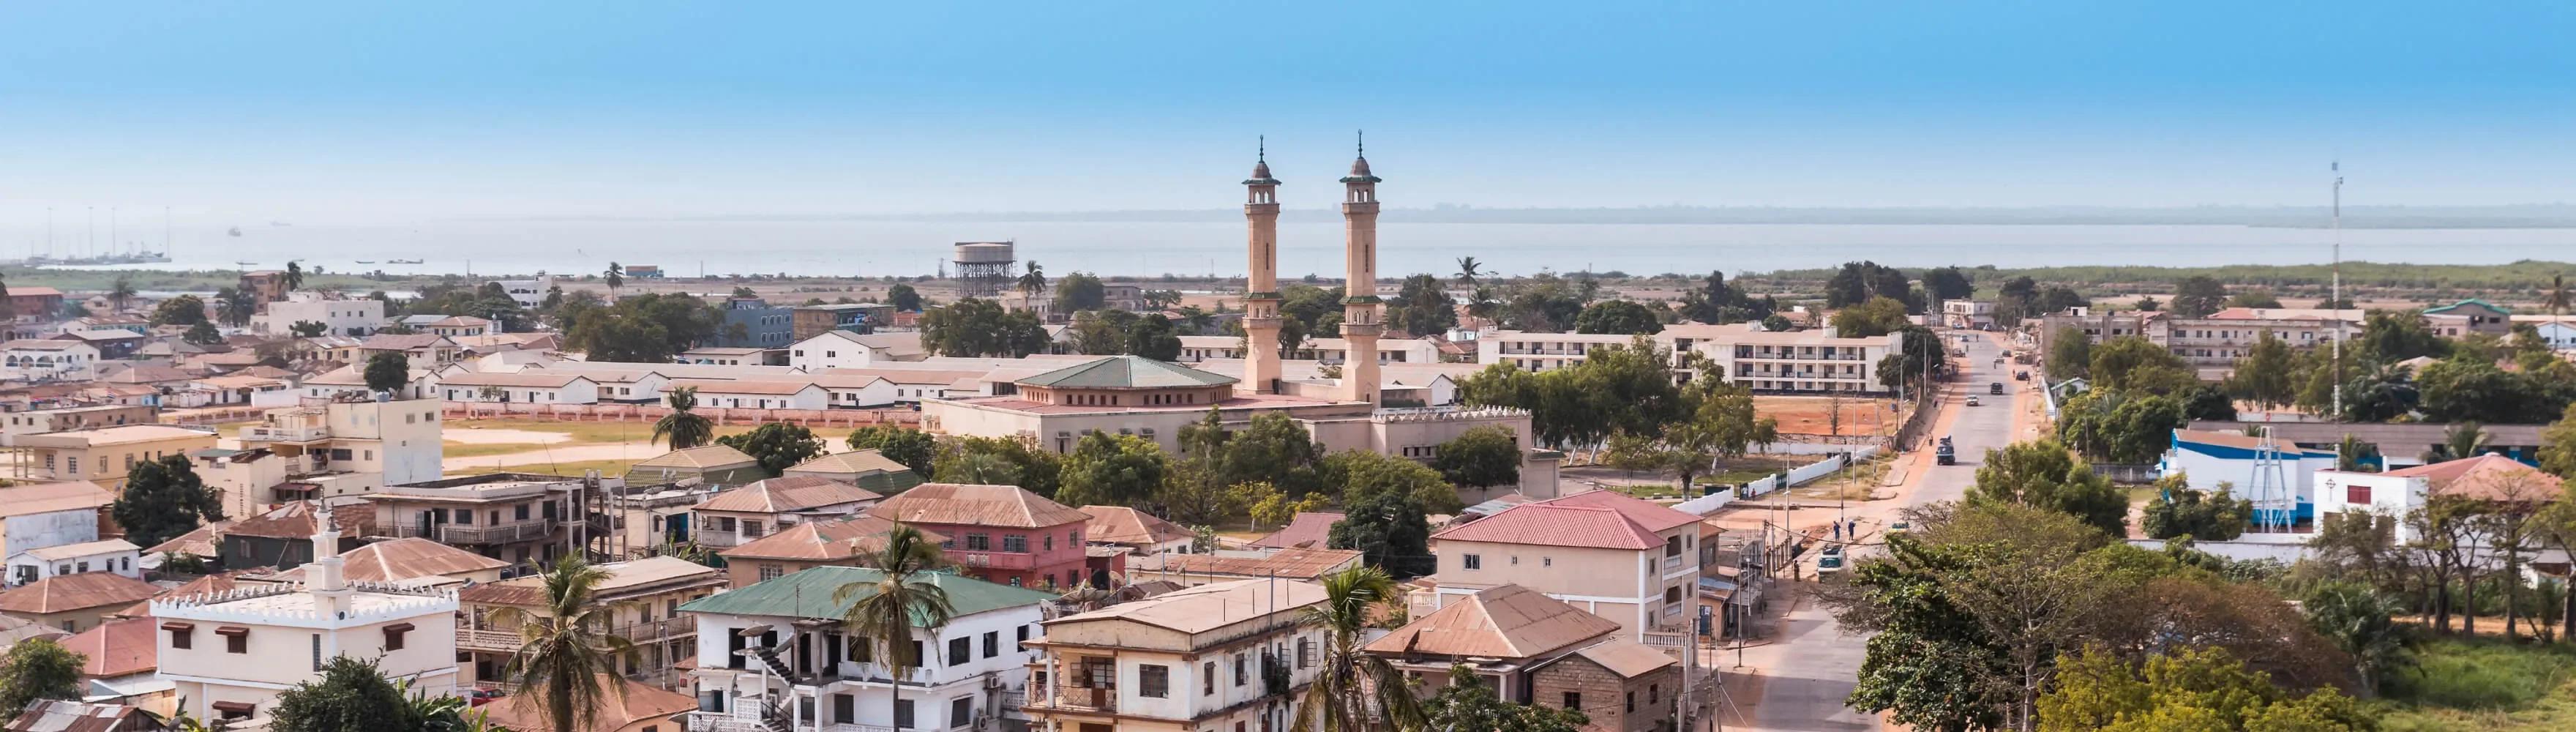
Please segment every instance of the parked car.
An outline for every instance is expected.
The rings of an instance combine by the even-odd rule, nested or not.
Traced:
[[[1971,395],[1966,398],[1965,405],[1972,407],[1981,405],[1979,397],[1975,395]]]

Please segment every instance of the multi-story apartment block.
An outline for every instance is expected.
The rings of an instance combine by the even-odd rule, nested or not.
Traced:
[[[852,517],[883,499],[883,495],[845,483],[816,477],[780,477],[757,481],[711,495],[691,508],[691,525],[697,527],[694,536],[699,545],[718,549],[742,545],[802,523]]]
[[[1327,600],[1323,587],[1312,583],[1270,579],[1249,579],[1204,585],[1044,622],[1043,636],[1025,644],[1039,653],[1030,669],[1025,709],[1034,728],[1067,730],[1285,730],[1321,662],[1322,630],[1302,621],[1304,611]]]
[[[265,716],[281,691],[318,678],[325,660],[344,655],[373,661],[384,675],[408,684],[409,691],[433,698],[452,692],[457,672],[455,619],[459,606],[454,590],[347,581],[341,556],[327,555],[304,567],[304,584],[279,584],[152,600],[149,615],[160,620],[156,651],[161,678],[173,682],[188,714],[204,720],[234,720],[237,727],[265,729]],[[337,523],[324,510],[311,541],[316,546],[338,545]]]
[[[111,427],[132,424],[155,424],[159,409],[148,405],[106,405],[27,410],[0,415],[0,435],[10,436]]]
[[[535,571],[571,550],[570,532],[580,523],[587,490],[584,479],[529,474],[499,473],[390,485],[364,497],[374,505],[376,532],[389,538],[422,537],[512,563],[511,575]],[[589,527],[591,534],[606,534],[604,527]],[[619,486],[613,482],[600,487],[611,491]]]
[[[1029,665],[1036,655],[1020,645],[1036,637],[1044,607],[1056,599],[1053,594],[941,573],[923,577],[944,590],[953,611],[947,624],[935,632],[915,627],[908,642],[889,644],[879,639],[846,635],[841,622],[849,603],[865,599],[883,574],[873,569],[829,566],[809,569],[683,604],[679,609],[697,621],[695,677],[702,711],[691,714],[687,727],[694,732],[747,732],[782,729],[767,723],[765,710],[784,709],[789,732],[838,732],[842,730],[951,730],[1012,728],[1002,723],[1021,719]],[[898,695],[890,662],[898,652],[911,660]],[[844,587],[856,588],[857,596],[838,595]]]
[[[599,630],[625,639],[634,645],[637,654],[622,661],[621,672],[630,677],[665,682],[679,681],[670,673],[674,665],[697,655],[697,621],[680,612],[681,605],[714,594],[727,584],[718,569],[672,557],[662,556],[595,565],[609,575],[593,589],[593,604],[609,609]],[[523,643],[514,619],[520,612],[542,615],[548,611],[544,576],[528,576],[468,587],[458,592],[463,611],[456,617],[457,649],[471,682],[505,679],[504,668]]]
[[[1879,381],[1878,362],[1901,347],[1902,334],[1865,338],[1840,338],[1832,328],[1804,331],[1763,331],[1755,324],[1708,325],[1676,323],[1647,338],[1656,345],[1672,352],[1678,379],[1693,378],[1684,361],[1691,352],[1706,358],[1731,382],[1764,392],[1833,392],[1884,393],[1890,388]],[[1578,364],[1594,351],[1606,346],[1630,347],[1638,336],[1624,335],[1499,331],[1480,335],[1476,340],[1480,363],[1505,363],[1528,371],[1544,371]]]
[[[891,324],[896,309],[890,303],[841,303],[839,304],[809,305],[792,308],[792,340],[802,342],[832,330],[841,330],[864,334]]]
[[[1612,491],[1598,490],[1513,506],[1486,518],[1449,528],[1430,537],[1437,559],[1436,588],[1416,594],[1412,604],[1415,615],[1425,615],[1483,590],[1510,584],[1521,585],[1620,623],[1627,638],[1643,641],[1650,634],[1684,633],[1692,624],[1702,566],[1700,517]]]
[[[403,484],[434,480],[442,474],[443,434],[438,402],[424,400],[376,401],[360,393],[331,398],[303,398],[297,406],[267,410],[259,423],[241,428],[237,436],[243,450],[266,450],[284,460],[288,479],[308,485],[300,495],[280,495],[280,500],[358,495],[388,484]]]
[[[101,538],[100,529],[104,508],[113,502],[115,495],[85,480],[0,487],[0,557],[43,548],[96,541]],[[10,584],[23,584],[12,576]]]
[[[869,515],[918,527],[948,536],[943,546],[949,559],[971,576],[988,581],[1027,587],[1070,587],[1082,582],[1086,563],[1084,531],[1090,516],[1012,485],[926,483],[886,499],[869,509]]]
[[[1244,347],[1243,339],[1232,336],[1180,336],[1182,347],[1179,362],[1194,363],[1212,359],[1242,359]],[[1438,341],[1423,338],[1379,340],[1377,348],[1380,364],[1412,363],[1435,364],[1441,361]],[[1329,364],[1346,363],[1349,357],[1349,341],[1339,338],[1313,338],[1301,341],[1296,350],[1285,360],[1309,360]]]
[[[322,335],[364,337],[384,327],[387,322],[384,301],[367,298],[343,298],[310,291],[289,292],[281,299],[268,302],[263,312],[253,316],[249,324],[250,333],[265,335],[286,335],[292,333],[294,324],[305,322],[321,323],[324,327]]]
[[[2365,311],[2349,310],[2255,308],[2227,308],[2204,318],[2177,318],[2161,312],[2095,312],[2080,307],[2064,313],[2045,316],[2040,323],[2040,346],[2047,353],[2066,333],[2080,332],[2093,344],[2124,337],[2142,337],[2165,348],[2193,367],[2226,368],[2245,355],[2266,334],[2297,348],[2320,346],[2359,334]]]
[[[791,308],[774,306],[759,298],[729,298],[720,305],[723,324],[718,327],[713,345],[724,347],[776,349],[788,347],[793,341],[793,312]]]
[[[16,436],[13,449],[20,453],[15,466],[15,478],[47,481],[87,481],[121,492],[131,468],[138,463],[215,447],[218,436],[209,431],[154,424],[137,424],[94,429]]]

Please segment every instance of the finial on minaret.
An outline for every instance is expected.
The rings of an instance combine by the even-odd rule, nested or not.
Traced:
[[[1266,135],[1257,136],[1257,163],[1266,163]]]
[[[1364,130],[1357,130],[1357,149],[1358,157],[1365,158],[1365,135]]]

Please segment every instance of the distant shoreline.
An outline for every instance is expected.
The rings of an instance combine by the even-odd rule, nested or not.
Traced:
[[[1382,218],[1389,222],[1456,224],[1765,225],[2056,226],[2099,225],[2136,226],[2237,226],[2253,228],[2324,229],[2334,225],[2328,207],[2194,207],[2170,208],[2060,207],[2011,208],[1783,207],[1480,208],[1465,205],[1386,209]],[[657,217],[587,216],[546,216],[452,219],[473,222],[955,222],[1012,223],[1198,223],[1241,220],[1239,209],[1212,208],[1081,211],[1011,211],[880,214],[790,213]],[[2343,229],[2576,229],[2576,205],[2536,204],[2532,205],[2459,207],[2359,206],[2343,209]],[[1338,221],[1338,211],[1326,208],[1287,208],[1282,221]]]

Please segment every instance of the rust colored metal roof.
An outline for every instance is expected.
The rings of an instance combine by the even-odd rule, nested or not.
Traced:
[[[603,688],[612,683],[623,687],[623,692],[600,695],[592,726],[575,728],[586,732],[604,732],[623,729],[654,719],[666,718],[697,709],[697,700],[693,697],[610,674],[602,674]],[[522,705],[506,700],[479,708],[488,711],[488,721],[493,727],[511,730],[550,730],[555,728],[536,711],[539,705]],[[676,729],[680,725],[656,725]]]
[[[1594,490],[1540,502],[1546,504],[1613,509],[1650,532],[1660,532],[1697,522],[1702,518],[1663,505],[1610,490]]]
[[[158,586],[108,572],[88,572],[47,578],[0,593],[0,611],[28,614],[48,614],[108,606],[123,606],[151,598],[159,592]]]
[[[1434,541],[1461,541],[1639,550],[1663,547],[1663,540],[1617,511],[1607,508],[1555,505],[1547,501],[1520,505],[1480,520],[1457,525],[1437,533],[1432,537]]]
[[[718,552],[729,560],[744,559],[770,559],[824,561],[846,560],[884,547],[884,535],[895,527],[895,522],[880,517],[863,515],[844,520],[799,523],[753,541]],[[931,542],[945,542],[949,537],[923,529],[924,536]]]
[[[1079,509],[1090,517],[1085,530],[1085,541],[1137,545],[1148,545],[1193,538],[1195,534],[1165,519],[1129,507],[1085,505]]]
[[[1273,533],[1251,542],[1250,547],[1263,548],[1322,547],[1328,537],[1331,525],[1343,519],[1345,514],[1338,512],[1298,512],[1288,525]]]
[[[157,667],[157,618],[143,617],[107,621],[62,640],[61,645],[84,656],[80,674],[86,678],[113,678],[155,671]]]
[[[70,510],[94,510],[113,502],[114,494],[86,480],[0,487],[0,517],[19,516]]]
[[[1158,555],[1162,562],[1158,567],[1165,572],[1185,575],[1193,574],[1247,577],[1276,577],[1286,579],[1313,579],[1359,563],[1362,555],[1360,551],[1308,548],[1283,549],[1266,558],[1245,558],[1198,554],[1180,554]],[[1138,569],[1153,570],[1139,562]],[[1158,557],[1146,557],[1147,563]]]
[[[509,563],[419,537],[407,537],[367,544],[343,553],[346,578],[350,580],[388,582],[452,575],[508,567]]]
[[[749,513],[778,513],[808,510],[833,505],[879,500],[883,495],[850,484],[823,478],[806,476],[787,476],[756,481],[737,488],[720,492],[695,505],[693,509]]]
[[[1588,660],[1621,677],[1633,679],[1679,663],[1674,657],[1652,647],[1631,641],[1615,641],[1593,645],[1576,652],[1573,656]]]
[[[926,483],[909,489],[874,506],[869,515],[910,524],[986,526],[1009,528],[1046,528],[1089,521],[1089,514],[1062,505],[1015,486],[941,483]]]
[[[305,539],[315,535],[314,505],[313,501],[295,501],[239,522],[221,532],[225,535],[237,535],[284,539]],[[333,513],[334,522],[344,536],[368,536],[374,529],[372,510],[340,510]]]
[[[2432,494],[2496,501],[2543,502],[2553,500],[2563,492],[2562,479],[2508,457],[2491,453],[2470,458],[2388,471],[2387,475],[2426,478]]]
[[[1365,647],[1368,652],[1390,655],[1418,655],[1527,659],[1592,642],[1619,630],[1619,624],[1528,588],[1509,584],[1480,591],[1409,623]]]

